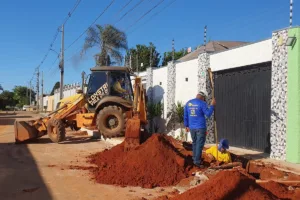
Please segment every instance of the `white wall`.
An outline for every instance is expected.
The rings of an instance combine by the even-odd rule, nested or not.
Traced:
[[[70,85],[65,85],[63,91],[63,98],[66,98],[76,94],[76,90],[81,87],[79,83],[75,83]],[[60,93],[58,88],[56,91],[55,89],[54,96],[54,109],[56,109],[56,106],[58,102],[60,99]]]
[[[198,72],[198,59],[194,59],[189,61],[176,64],[176,84],[175,101],[176,104],[179,101],[185,104],[188,101],[196,96],[198,91],[197,92]],[[186,78],[188,78],[188,81],[186,81]]]
[[[48,96],[44,96],[46,97],[43,97],[43,106],[45,106],[43,107],[48,106],[48,102],[49,100]],[[45,109],[43,108],[42,108],[43,110]]]
[[[254,43],[237,48],[210,55],[210,64],[212,71],[217,71],[229,69],[259,63],[267,62],[272,60],[272,41],[273,40],[270,39],[255,43]]]
[[[167,115],[167,76],[167,67],[162,67],[153,70],[153,99],[155,103],[159,102],[163,103],[164,109],[164,117],[168,116]]]
[[[146,84],[146,81],[147,75],[146,71],[142,72],[138,73],[140,74],[134,73],[137,75],[141,77],[142,79],[142,83],[145,84]],[[134,76],[130,76],[132,85],[133,86],[135,78]]]

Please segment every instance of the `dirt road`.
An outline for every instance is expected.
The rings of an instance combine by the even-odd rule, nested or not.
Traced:
[[[71,134],[67,135],[67,141],[61,144],[53,144],[47,136],[42,137],[35,143],[16,145],[14,143],[14,137],[13,124],[15,120],[23,120],[32,119],[39,116],[26,112],[20,112],[15,114],[6,114],[0,113],[0,195],[1,199],[78,199],[99,199],[103,200],[108,199],[134,199],[138,200],[143,198],[152,199],[158,196],[164,195],[174,190],[170,187],[166,188],[162,192],[161,188],[150,189],[146,189],[135,187],[127,187],[123,188],[110,185],[102,185],[94,182],[86,171],[68,169],[70,165],[85,165],[85,157],[90,154],[101,151],[112,146],[112,144],[101,140],[92,140],[85,136],[78,137]]]

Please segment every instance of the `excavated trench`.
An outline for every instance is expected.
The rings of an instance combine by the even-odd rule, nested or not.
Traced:
[[[94,167],[70,167],[73,169],[81,169],[90,170],[93,178],[96,182],[104,184],[110,184],[122,186],[138,186],[148,188],[171,186],[175,186],[181,181],[192,176],[193,173],[200,170],[193,166],[192,159],[191,145],[187,143],[183,143],[176,140],[171,137],[160,134],[153,134],[148,140],[135,149],[128,152],[124,152],[124,142],[108,150],[94,154],[88,157],[87,162]],[[175,199],[179,200],[184,199],[199,199],[199,195],[203,199],[300,199],[300,192],[298,183],[300,183],[300,176],[295,174],[277,169],[273,165],[269,165],[243,157],[232,154],[232,159],[234,163],[239,163],[239,167],[235,167],[230,169],[215,170],[214,173],[207,174],[208,168],[211,162],[205,160],[206,169],[201,170],[201,173],[206,174],[209,180],[179,195],[175,195],[161,197],[160,199]]]

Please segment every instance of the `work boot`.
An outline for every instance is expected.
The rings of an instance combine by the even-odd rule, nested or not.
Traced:
[[[195,164],[194,162],[194,164],[197,168],[201,169],[205,168],[205,166],[201,164]]]

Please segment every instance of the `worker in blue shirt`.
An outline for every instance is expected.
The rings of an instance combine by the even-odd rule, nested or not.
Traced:
[[[208,108],[208,106],[206,102],[205,103],[206,95],[203,91],[198,94],[197,94],[196,98],[191,100],[186,103],[184,110],[184,126],[186,127],[186,131],[191,133],[192,142],[193,156],[193,161],[195,165],[199,167],[203,167],[200,162],[203,148],[206,140],[206,117],[210,117],[213,113],[216,103],[215,99],[212,99],[211,104]]]

